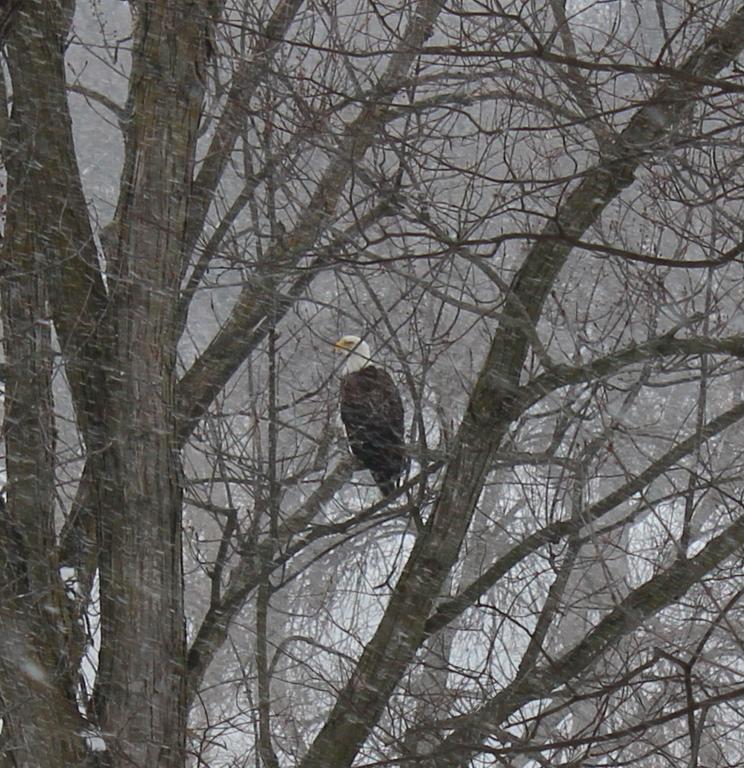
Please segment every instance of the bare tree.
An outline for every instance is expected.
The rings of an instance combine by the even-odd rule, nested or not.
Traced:
[[[722,0],[705,5],[547,2],[261,3],[208,0],[66,3],[26,0],[1,12],[5,106],[0,136],[7,187],[1,282],[3,332],[5,498],[0,519],[0,766],[300,765],[339,768],[353,764],[735,765],[741,762],[741,553],[744,531],[741,272],[744,4]],[[346,451],[337,423],[333,339],[349,330],[366,336],[376,360],[392,369],[407,400],[411,467],[398,493],[384,501]]]

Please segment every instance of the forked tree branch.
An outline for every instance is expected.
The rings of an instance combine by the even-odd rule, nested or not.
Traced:
[[[701,337],[675,338],[673,331],[650,339],[642,343],[630,345],[607,355],[596,358],[582,365],[554,365],[517,390],[515,397],[521,413],[551,393],[563,387],[594,381],[609,377],[632,365],[673,356],[693,357],[708,354],[744,358],[744,335],[739,334],[721,338]]]
[[[271,62],[302,5],[305,0],[280,0],[265,27],[257,37],[258,41],[254,50],[239,65],[233,77],[233,81],[223,112],[194,182],[192,195],[189,205],[188,222],[184,245],[184,271],[187,257],[194,250],[215,193],[239,136],[242,126],[242,115],[252,95],[267,76]]]

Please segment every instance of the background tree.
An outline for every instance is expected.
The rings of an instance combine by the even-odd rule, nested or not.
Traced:
[[[66,4],[26,0],[1,16],[6,106],[0,128],[7,188],[2,281],[5,497],[0,524],[0,684],[2,765],[324,765],[507,763],[517,765],[735,765],[741,763],[741,610],[742,484],[741,171],[744,5],[736,2],[570,3],[562,0],[504,3],[266,3],[168,0]],[[343,332],[361,333],[407,395],[411,470],[397,496],[383,503],[366,473],[356,472],[337,430],[333,340]]]

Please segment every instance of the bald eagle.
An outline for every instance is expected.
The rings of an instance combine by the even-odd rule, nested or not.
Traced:
[[[357,336],[344,336],[335,343],[335,349],[347,355],[340,387],[340,415],[345,428],[351,452],[371,474],[384,497],[392,494],[405,467],[404,434],[404,411],[401,397],[391,376],[382,368],[372,365],[369,345]]]

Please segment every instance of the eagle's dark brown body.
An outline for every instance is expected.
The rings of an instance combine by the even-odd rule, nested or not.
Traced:
[[[340,411],[352,452],[369,471],[385,497],[396,489],[398,480],[405,468],[404,433],[404,412],[401,397],[391,377],[384,369],[369,364],[359,370],[345,375],[341,381],[341,396]]]

